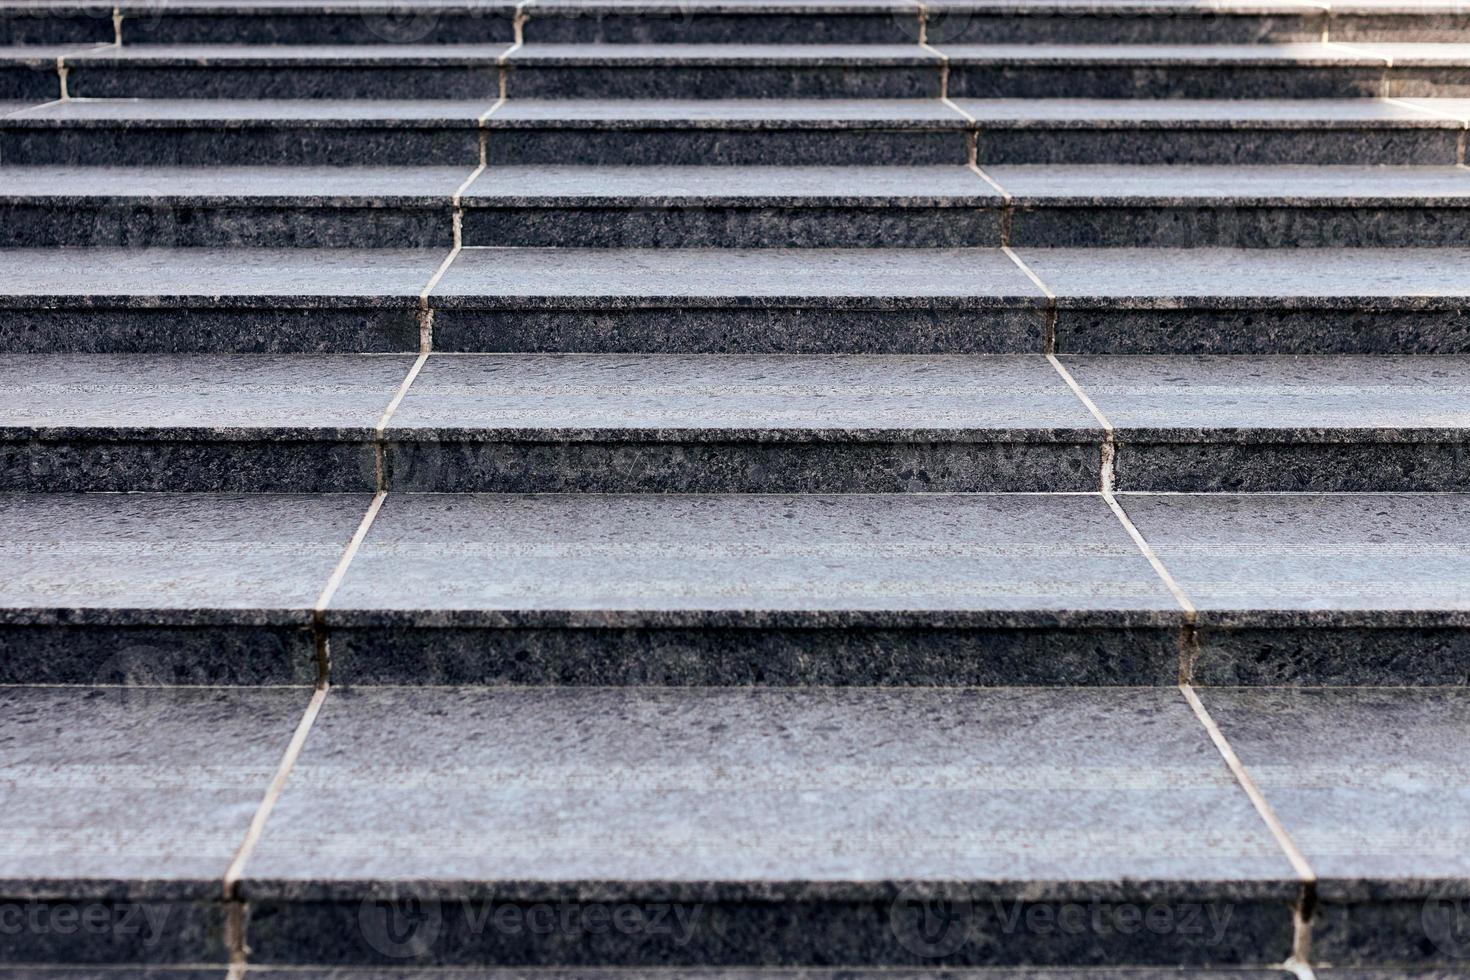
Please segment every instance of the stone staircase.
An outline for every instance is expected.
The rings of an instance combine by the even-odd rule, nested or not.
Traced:
[[[1470,978],[1470,7],[1454,0],[142,0],[0,0],[0,881],[0,980],[469,980],[1209,980]]]

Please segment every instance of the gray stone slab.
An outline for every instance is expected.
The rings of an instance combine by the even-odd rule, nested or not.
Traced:
[[[1403,307],[1427,304],[1459,305],[1470,290],[1470,249],[1329,249],[1106,249],[1020,248],[1017,253],[1057,297],[1059,307],[1086,306],[1105,300],[1121,300],[1132,306],[1203,307],[1246,303],[1264,307],[1311,304],[1356,306],[1392,304]]]
[[[282,66],[294,64],[334,63],[344,65],[365,65],[494,64],[512,46],[507,43],[479,44],[293,44],[271,45],[230,44],[196,44],[130,44],[91,48],[79,53],[68,53],[68,61],[75,60],[79,67],[94,67],[105,64],[132,65],[192,65],[198,67],[226,67],[240,65],[267,65]]]
[[[1470,498],[1455,494],[1402,494],[1252,495],[1202,494],[1194,495],[1125,495],[1122,506],[1200,612],[1199,652],[1191,671],[1202,684],[1409,685],[1470,683],[1470,646],[1465,629],[1470,611]]]
[[[450,210],[455,190],[469,177],[473,167],[193,167],[185,166],[1,167],[4,244],[11,246],[245,247],[448,248],[454,238]]]
[[[474,167],[243,167],[24,167],[0,168],[0,180],[6,200],[42,197],[61,203],[75,199],[142,199],[160,204],[204,199],[220,205],[238,201],[371,206],[386,202],[401,205],[449,204],[457,188],[470,176]]]
[[[642,967],[639,974],[661,980],[875,980],[892,977],[896,980],[1290,980],[1291,974],[1271,969],[1229,968],[1221,969],[1173,967],[942,967],[708,967]],[[464,980],[466,971],[450,967],[400,968],[315,968],[297,966],[278,970],[267,967],[251,967],[250,975],[264,980]],[[556,980],[567,972],[557,967],[499,968],[495,972],[505,980]],[[616,980],[626,972],[618,967],[577,967],[575,976],[592,980]],[[1356,980],[1390,980],[1389,976],[1371,971],[1332,971],[1328,975]],[[1461,974],[1418,972],[1406,975],[1414,980],[1464,980]],[[46,980],[29,971],[0,971],[5,980]],[[80,970],[70,971],[65,980],[107,980]],[[151,976],[126,978],[120,980],[159,980]]]
[[[975,430],[977,439],[1051,431],[1058,439],[1100,437],[1101,429],[1043,357],[768,357],[731,355],[557,356],[431,356],[393,417],[388,433],[395,437],[449,437],[477,432],[520,432],[528,438],[590,438],[600,433],[657,438],[656,432],[682,433],[685,438],[799,438],[825,433],[904,439],[942,438],[945,431]]]
[[[506,303],[549,305],[777,305],[817,303],[856,306],[960,298],[976,305],[1034,305],[1042,293],[999,249],[541,249],[497,249],[466,247],[436,285],[431,297],[437,309]]]
[[[0,301],[9,307],[25,304],[98,307],[216,306],[247,307],[417,306],[417,299],[447,255],[447,250],[359,249],[142,249],[114,248],[79,250],[53,249],[17,249],[0,252],[6,275],[0,278]]]
[[[12,355],[0,371],[0,488],[25,491],[372,491],[378,487],[375,427],[413,364],[413,356],[334,356],[85,354],[41,355]]]
[[[939,64],[940,55],[927,51],[915,44],[668,44],[527,44],[509,54],[506,60],[509,65],[544,64],[613,63],[654,65],[736,63],[757,65],[790,63],[839,65],[884,64],[894,65]]]
[[[1470,124],[1470,99],[1464,98],[1412,98],[1402,100],[1406,103],[1435,114],[1450,117],[1452,121],[1458,121],[1462,124]]]
[[[486,169],[464,193],[463,242],[473,245],[513,246],[678,247],[942,247],[999,245],[1001,197],[975,173],[963,166],[742,167],[738,166],[623,167],[575,167],[549,165],[537,167],[498,166]]]
[[[466,355],[431,357],[395,414],[387,435],[387,486],[418,491],[578,492],[815,492],[1092,490],[1099,478],[1101,428],[1042,357],[796,357],[732,355]]]
[[[369,437],[414,362],[414,356],[302,356],[114,355],[21,355],[8,357],[0,369],[0,434],[16,439],[22,429],[30,439],[103,433],[155,436],[164,430],[187,430],[207,439],[258,436],[266,432],[279,439]]]
[[[6,746],[0,772],[6,787],[6,805],[0,819],[0,884],[14,913],[0,945],[10,962],[224,963],[227,959],[222,882],[273,777],[309,697],[307,690],[231,690],[200,688],[60,688],[0,687],[0,739]]]
[[[1389,56],[1385,53],[1369,53],[1313,42],[1225,45],[1217,44],[944,44],[937,49],[956,65],[994,64],[1068,65],[1079,64],[1137,63],[1155,65],[1189,65],[1212,66],[1265,65],[1314,66],[1319,65],[1386,66]]]
[[[466,208],[536,203],[545,206],[560,204],[674,205],[707,203],[728,206],[752,206],[815,202],[838,205],[883,200],[895,206],[998,204],[1001,197],[973,171],[959,165],[943,167],[633,167],[615,168],[569,167],[498,167],[485,170],[462,194]]]
[[[0,683],[116,683],[119,678],[155,683],[297,683],[314,679],[316,652],[309,625],[314,604],[367,507],[370,495],[6,494],[0,500],[0,526],[8,572],[0,592]]]
[[[982,125],[1037,126],[1185,127],[1224,126],[1232,129],[1277,128],[1321,128],[1342,126],[1447,128],[1456,126],[1456,120],[1414,106],[1378,99],[984,99],[961,98],[953,101]],[[1447,100],[1412,100],[1427,106]]]
[[[180,123],[209,124],[223,128],[248,125],[377,126],[473,126],[490,109],[494,102],[467,100],[361,100],[99,99],[58,102],[29,109],[14,117],[24,125],[91,126],[124,124],[138,128],[164,127]]]
[[[1067,367],[1117,431],[1115,465],[1120,490],[1189,491],[1445,491],[1470,489],[1470,471],[1463,462],[1470,431],[1470,360],[1454,357],[1234,357],[1146,357],[1066,358]]]
[[[156,967],[140,966],[54,966],[39,966],[0,967],[0,977],[4,980],[224,980],[228,972],[226,967],[207,968],[161,965]]]
[[[384,935],[358,916],[361,894],[418,896],[435,924],[394,949],[421,963],[923,964],[935,955],[935,939],[916,930],[911,914],[930,896],[953,900],[962,926],[946,963],[1263,961],[1280,958],[1290,944],[1291,869],[1180,696],[1175,691],[613,691],[357,690],[332,692],[244,876],[257,962],[330,956],[334,962],[382,962]],[[1103,927],[1070,937],[1056,929],[998,928],[1006,909],[1098,901]],[[677,937],[621,927],[589,936],[581,917],[589,906],[626,905],[643,912],[650,902],[672,903]],[[1117,906],[1196,907],[1205,923],[1194,937],[1177,928],[1129,938],[1108,926]],[[575,910],[565,926],[513,932],[492,916],[476,928],[469,914],[539,902]],[[385,717],[412,717],[417,723],[386,744],[373,737]],[[401,832],[431,814],[440,829],[430,836]]]
[[[1205,690],[1200,696],[1318,877],[1318,906],[1312,929],[1313,956],[1333,963],[1456,963],[1470,952],[1458,915],[1470,895],[1470,752],[1470,691],[1449,689],[1392,690],[1349,689],[1280,691]]]
[[[1171,598],[1101,500],[1094,496],[1030,495],[437,495],[391,494],[328,611],[338,680],[369,683],[844,684],[983,683],[1173,683],[1177,676],[1178,616]]]
[[[1340,166],[1172,167],[1090,165],[1002,166],[987,168],[987,173],[1021,204],[1108,203],[1112,204],[1210,200],[1223,204],[1248,204],[1254,202],[1328,202],[1347,207],[1382,202],[1407,202],[1424,205],[1445,201],[1461,202],[1470,197],[1470,170],[1456,167],[1406,167],[1396,168]]]
[[[433,290],[435,349],[466,351],[830,352],[901,353],[982,351],[1011,352],[1042,350],[1041,292],[999,249],[492,249],[467,247]]]
[[[874,127],[878,126],[963,128],[966,120],[941,102],[931,99],[768,99],[654,100],[608,99],[550,100],[527,99],[507,101],[486,120],[490,128],[525,128],[552,124],[585,127],[646,127],[654,123],[693,127]]]
[[[1162,353],[1280,354],[1455,353],[1470,350],[1470,321],[1462,314],[1470,253],[1458,249],[1372,248],[1225,249],[1215,248],[1153,249],[1118,248],[1056,249],[1022,247],[1017,252],[1058,297],[1057,342],[1058,350],[1129,354]]]

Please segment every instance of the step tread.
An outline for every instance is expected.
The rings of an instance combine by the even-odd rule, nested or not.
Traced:
[[[135,625],[163,623],[308,624],[312,607],[367,508],[371,494],[307,495],[96,494],[0,494],[0,526],[11,574],[0,590],[0,622]]]
[[[1384,440],[1417,436],[1450,439],[1470,435],[1470,358],[1433,356],[1269,357],[1087,357],[1062,355],[1061,361],[1117,430],[1121,439],[1249,441],[1255,439],[1362,439],[1373,431]]]
[[[375,880],[441,899],[498,892],[534,901],[579,894],[589,901],[667,891],[684,900],[744,895],[775,901],[829,897],[888,902],[899,887],[991,884],[999,898],[1146,892],[1145,881],[1194,895],[1279,898],[1294,889],[1292,870],[1178,691],[1052,692],[430,691],[379,689],[329,696],[273,817],[246,869],[245,897],[334,898]],[[383,717],[408,715],[422,722],[383,752],[363,752]],[[431,836],[401,834],[403,823],[429,811],[462,815]],[[1119,822],[1139,831],[1120,838]]]
[[[133,898],[217,900],[223,878],[308,701],[308,690],[189,688],[0,688],[0,735],[7,747],[0,774],[6,785],[6,805],[0,828],[6,842],[0,873],[10,893],[101,897],[109,885]],[[132,664],[126,652],[98,666],[99,683],[125,682]],[[147,655],[136,658],[145,672]],[[58,952],[69,937],[59,936]]]
[[[472,166],[385,166],[361,167],[303,166],[255,166],[213,167],[201,166],[61,167],[34,165],[0,167],[0,197],[11,200],[46,197],[71,198],[119,198],[167,201],[198,199],[362,202],[378,200],[411,203],[449,204],[455,192],[475,172]]]
[[[1454,201],[1470,197],[1470,169],[1454,166],[1268,165],[1247,166],[1183,165],[1048,164],[987,166],[984,171],[1019,202],[1034,200],[1049,203],[1106,201],[1112,204],[1190,200],[1324,201],[1345,204],[1358,202],[1419,200]]]
[[[1204,624],[1307,624],[1331,622],[1392,623],[1415,620],[1415,612],[1435,614],[1432,620],[1463,627],[1470,624],[1470,497],[1465,495],[1367,494],[1144,494],[1128,495],[1123,505],[1139,530],[1197,608]]]
[[[48,304],[145,307],[173,304],[273,307],[289,301],[303,305],[417,305],[417,299],[447,256],[447,250],[226,248],[220,249],[100,248],[92,249],[0,249],[6,274],[0,278],[0,294],[12,302],[33,298]]]
[[[1470,249],[1372,248],[1245,249],[1027,248],[1016,252],[1058,298],[1059,306],[1094,304],[1100,300],[1124,301],[1163,306],[1262,300],[1269,306],[1292,305],[1304,301],[1350,305],[1368,298],[1406,306],[1427,305],[1470,289]]]
[[[600,305],[678,298],[735,304],[804,299],[969,297],[1036,305],[1043,294],[999,249],[610,249],[465,247],[430,294],[436,307],[474,306],[495,299],[584,301]],[[1454,305],[1470,294],[1470,249],[1239,249],[1023,248],[1014,250],[1065,306],[1107,305],[1168,308],[1191,305],[1391,305],[1408,307]],[[73,305],[158,305],[174,302],[196,305],[407,301],[421,294],[448,253],[446,249],[2,249],[6,275],[0,278],[0,298],[12,305],[36,300]]]
[[[67,431],[117,437],[195,433],[196,438],[266,437],[285,441],[333,435],[367,437],[386,410],[415,360],[413,355],[278,356],[274,355],[19,355],[0,374],[0,435],[15,437],[28,428],[40,439]]]
[[[1000,194],[974,171],[962,165],[900,166],[797,166],[787,167],[703,166],[597,167],[549,166],[498,166],[486,169],[461,196],[466,207],[500,205],[522,201],[554,202],[594,199],[602,203],[632,203],[663,200],[702,199],[732,203],[792,200],[818,200],[835,203],[872,198],[898,202],[921,203],[941,200],[949,204],[981,203],[1000,204]]]

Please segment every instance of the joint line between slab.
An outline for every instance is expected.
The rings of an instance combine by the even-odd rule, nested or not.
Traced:
[[[360,548],[387,496],[387,490],[378,490],[325,585],[313,608],[314,617],[319,621],[326,610],[344,578],[352,561]]]
[[[1292,866],[1303,888],[1303,905],[1307,904],[1315,891],[1317,876],[1278,816],[1191,685],[1181,682],[1179,689],[1232,773]],[[1294,912],[1294,935],[1292,955],[1285,966],[1299,976],[1313,977],[1309,962],[1310,923],[1297,908]]]
[[[496,58],[497,82],[499,100],[490,111],[494,111],[507,97],[508,90],[509,58],[523,46],[525,26],[529,19],[528,9],[535,0],[519,0],[515,7],[512,15],[513,43]]]
[[[328,693],[328,687],[324,684],[315,690],[292,736],[275,775],[254,815],[245,837],[223,879],[224,900],[236,903],[235,915],[240,917],[232,921],[230,941],[231,969],[245,967],[247,951],[244,941],[243,909],[239,907],[237,892],[245,865],[259,841],[267,822],[283,791],[290,774],[303,749],[308,736]]]

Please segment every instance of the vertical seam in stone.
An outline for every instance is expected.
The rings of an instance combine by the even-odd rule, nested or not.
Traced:
[[[1299,976],[1312,974],[1309,964],[1311,916],[1314,908],[1317,876],[1266,798],[1191,685],[1182,682],[1178,687],[1206,732],[1288,860],[1302,885],[1301,900],[1293,912],[1294,935],[1292,956],[1284,965]]]
[[[114,31],[114,43],[120,47],[123,45],[123,13],[120,5],[114,5],[112,15],[112,20]]]
[[[1470,130],[1470,117],[1455,114],[1430,106],[1425,106],[1399,98],[1386,96],[1381,100],[1430,115],[1436,118],[1443,118],[1459,123],[1460,127],[1457,137],[1453,165],[1459,167],[1465,167],[1467,130]]]
[[[65,63],[64,55],[56,57],[56,67],[58,75],[59,87],[59,101],[65,102],[70,100],[68,88],[68,76],[69,70]]]
[[[386,467],[386,429],[392,417],[406,396],[411,386],[418,376],[426,362],[430,352],[426,350],[420,352],[396,391],[374,429],[374,443],[376,486],[379,493],[388,491]]]
[[[969,158],[967,166],[1001,196],[1002,202],[1000,241],[1002,248],[1008,248],[1011,243],[1011,234],[1013,222],[1013,197],[1005,188],[978,165],[976,156],[978,152],[978,132],[973,132],[967,142],[967,151]]]
[[[507,98],[509,69],[508,58],[523,46],[525,25],[529,19],[527,9],[535,0],[519,0],[512,14],[513,44],[496,58],[498,91],[498,97],[502,101]]]
[[[921,36],[919,42],[920,48],[936,56],[939,60],[939,99],[948,102],[949,59],[947,55],[927,42],[927,20],[926,13],[921,6]]]
[[[313,608],[312,624],[318,647],[318,688],[324,690],[330,686],[331,665],[329,639],[325,617],[325,613],[378,514],[387,496],[387,491],[379,489],[374,495],[373,499],[335,566]]]
[[[1049,355],[1056,354],[1056,331],[1058,314],[1055,294],[1009,245],[1004,245],[1002,251],[1043,293],[1046,300],[1044,312],[1043,353]],[[1064,372],[1064,377],[1070,377],[1070,372]]]
[[[229,976],[238,977],[244,975],[249,952],[245,934],[246,906],[239,896],[239,885],[245,865],[259,841],[270,815],[278,801],[328,693],[328,687],[324,679],[314,691],[261,802],[233,859],[224,876],[222,884],[224,900],[227,904],[226,937],[229,956]]]
[[[1353,45],[1324,39],[1322,43],[1326,47],[1334,48],[1360,56],[1375,58],[1381,61],[1380,98],[1386,98],[1393,96],[1390,73],[1393,66],[1393,58],[1368,50],[1360,49]]]

